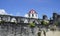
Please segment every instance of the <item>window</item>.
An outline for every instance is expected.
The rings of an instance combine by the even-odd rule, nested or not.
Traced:
[[[37,13],[36,16],[37,18]]]
[[[29,16],[30,18],[30,13]]]
[[[32,17],[34,17],[34,14],[32,14]]]

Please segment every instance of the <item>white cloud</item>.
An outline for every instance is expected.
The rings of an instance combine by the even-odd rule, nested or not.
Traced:
[[[4,9],[0,9],[0,14],[2,15],[6,15],[7,14],[5,10]]]
[[[28,14],[25,14],[25,17],[28,17]]]
[[[0,14],[3,15],[11,15],[13,14],[8,14],[4,9],[0,9]]]

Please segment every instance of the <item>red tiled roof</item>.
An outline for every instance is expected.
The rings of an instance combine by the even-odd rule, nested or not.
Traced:
[[[29,12],[29,13],[34,14],[36,13],[37,14],[35,10],[31,9]]]

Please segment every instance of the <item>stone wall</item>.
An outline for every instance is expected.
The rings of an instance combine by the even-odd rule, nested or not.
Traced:
[[[45,32],[46,34],[46,36],[60,36],[60,31],[59,30],[51,31],[51,30],[44,27],[43,28],[36,26],[34,28],[30,28],[28,24],[27,26],[25,23],[14,24],[16,23],[1,23],[0,26],[0,36],[39,36],[37,34],[39,31],[40,28],[41,36],[44,36],[43,32],[44,34],[43,30],[47,31]]]

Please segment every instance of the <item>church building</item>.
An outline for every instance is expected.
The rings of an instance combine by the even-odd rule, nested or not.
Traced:
[[[30,18],[34,18],[38,19],[38,14],[35,10],[31,9],[25,16],[25,17]]]

